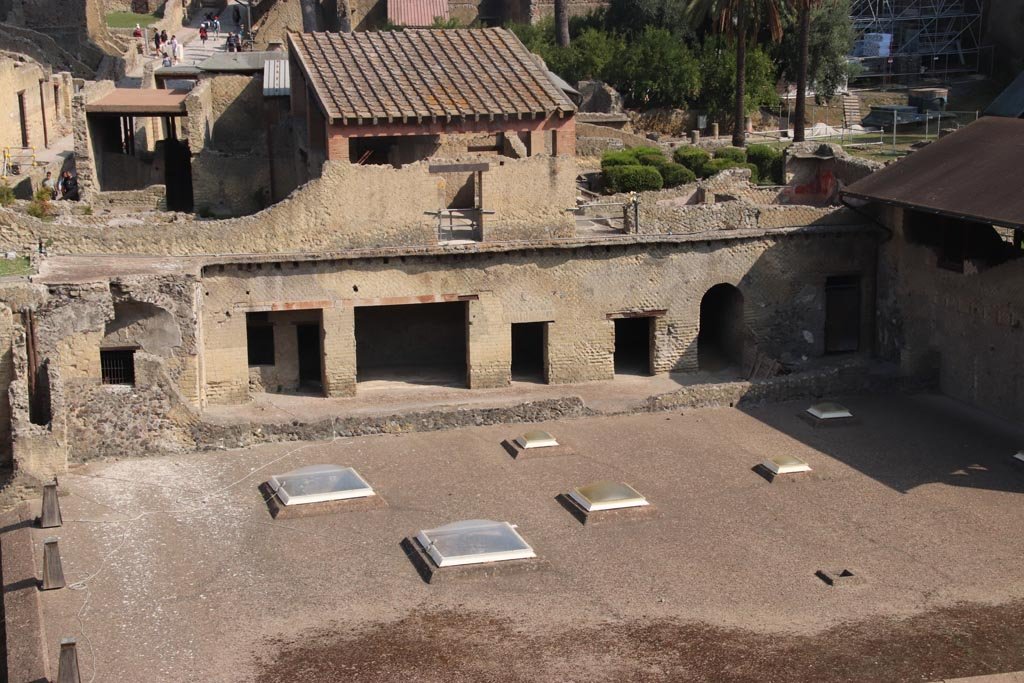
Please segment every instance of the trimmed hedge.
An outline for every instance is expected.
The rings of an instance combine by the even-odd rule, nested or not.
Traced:
[[[664,184],[662,177],[657,168],[636,164],[638,165],[625,165],[608,167],[605,171],[605,180],[608,187],[616,193],[635,191],[644,191],[659,190],[663,188]]]
[[[715,150],[714,155],[714,159],[725,159],[733,161],[737,163],[743,163],[747,162],[747,152],[743,148],[733,147],[721,147]]]
[[[657,152],[645,152],[637,155],[636,156],[638,164],[659,168],[670,162],[663,153]]]
[[[747,150],[747,160],[758,168],[758,175],[762,182],[770,182],[776,184],[783,184],[783,155],[782,151],[767,145],[750,145]]]
[[[602,155],[601,164],[602,170],[606,170],[612,166],[636,165],[637,161],[634,155],[630,151],[624,150],[622,151],[610,151],[606,152]]]
[[[725,170],[733,168],[747,168],[751,170],[751,182],[756,183],[758,178],[758,168],[753,164],[737,162],[731,159],[719,158],[711,160],[704,165],[702,169],[702,178],[711,177]]]
[[[702,166],[710,160],[710,154],[702,148],[689,146],[682,146],[674,150],[673,157],[674,161],[689,169],[700,176]]]
[[[664,187],[671,188],[686,184],[695,182],[696,176],[692,170],[680,164],[673,162],[667,162],[658,169],[663,179]]]

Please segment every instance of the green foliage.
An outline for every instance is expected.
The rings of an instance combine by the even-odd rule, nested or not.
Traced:
[[[0,207],[6,207],[11,205],[16,199],[14,191],[7,183],[5,179],[3,182],[0,182]]]
[[[680,164],[673,162],[667,162],[657,168],[663,179],[664,187],[671,188],[690,183],[695,182],[696,178],[696,174],[690,169]]]
[[[636,165],[638,162],[635,156],[628,150],[622,151],[608,151],[603,154],[601,162],[602,171],[606,171],[609,168],[616,166]]]
[[[639,165],[612,166],[605,171],[605,178],[607,186],[614,192],[618,193],[623,192],[661,190],[664,184],[659,170],[651,166],[645,166]]]
[[[812,10],[810,24],[807,79],[809,88],[813,86],[816,100],[820,103],[833,97],[839,88],[847,79],[856,75],[860,69],[859,64],[847,62],[847,57],[853,45],[855,34],[850,18],[850,0],[825,0],[822,5]],[[800,48],[798,15],[796,11],[789,11],[784,18],[785,32],[779,48],[780,75],[791,83],[798,80]]]
[[[659,166],[667,161],[662,151],[653,147],[642,146],[629,149],[605,152],[602,158],[602,171],[614,166],[637,165]]]
[[[27,257],[20,256],[13,259],[0,258],[0,276],[18,276],[29,275],[32,271],[30,259]]]
[[[39,219],[45,219],[51,217],[54,213],[51,201],[51,190],[45,187],[40,187],[33,193],[33,198],[26,209],[29,215]]]
[[[755,164],[739,162],[733,159],[723,158],[713,158],[703,166],[700,177],[707,178],[715,175],[725,170],[735,168],[748,168],[751,172],[751,182],[757,183],[758,179],[758,170]]]
[[[722,39],[710,36],[703,44],[699,57],[702,80],[701,96],[698,101],[700,108],[707,110],[712,119],[722,119],[731,116],[735,101],[736,75],[736,62],[735,49]],[[778,105],[778,97],[775,89],[776,77],[774,64],[769,54],[759,47],[750,47],[746,54],[746,73],[744,110],[748,115],[762,106],[771,107]]]
[[[109,27],[116,28],[134,28],[137,23],[143,28],[148,27],[163,17],[162,6],[161,9],[149,14],[140,14],[124,11],[111,12],[106,15],[106,22]]]
[[[703,167],[711,158],[709,153],[704,149],[697,147],[684,146],[676,149],[673,154],[673,158],[675,162],[689,169],[700,176]]]
[[[761,182],[769,182],[775,184],[783,184],[783,155],[782,151],[768,145],[750,145],[747,149],[747,160],[757,168],[757,175]]]
[[[745,163],[747,160],[747,153],[745,149],[736,147],[719,147],[714,152],[714,159],[726,159],[740,163]]]
[[[663,106],[684,107],[696,100],[701,88],[701,75],[698,61],[679,37],[662,28],[648,27],[626,46],[609,66],[606,80],[621,93],[628,104],[635,106]]]

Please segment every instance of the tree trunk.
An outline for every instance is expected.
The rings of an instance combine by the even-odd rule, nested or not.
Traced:
[[[568,47],[570,44],[568,6],[568,0],[554,0],[555,25],[556,33],[556,42],[561,47]]]
[[[801,142],[805,141],[806,115],[806,107],[808,64],[810,17],[811,16],[810,3],[804,1],[799,12],[799,35],[800,47],[799,68],[797,81],[796,104],[794,123],[794,142]]]
[[[745,147],[745,73],[746,51],[746,25],[747,11],[746,2],[740,1],[737,18],[736,31],[736,94],[734,114],[735,122],[732,141],[735,147]]]

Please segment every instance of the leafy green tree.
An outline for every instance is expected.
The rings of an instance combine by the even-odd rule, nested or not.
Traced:
[[[700,70],[702,79],[699,105],[709,113],[712,119],[722,120],[735,116],[737,71],[735,51],[729,49],[722,38],[710,35],[705,41],[699,55]],[[770,107],[779,102],[775,88],[776,76],[776,67],[771,57],[761,47],[755,47],[746,53],[742,113],[738,119],[742,122],[745,116],[763,106]],[[742,136],[742,123],[739,127]]]
[[[816,101],[820,102],[832,98],[840,86],[855,73],[846,59],[854,40],[854,33],[850,17],[850,0],[792,0],[795,11],[788,13],[785,23],[786,27],[780,51],[783,78],[797,84],[794,141],[803,141],[806,124],[806,92],[808,83],[814,83]]]
[[[620,50],[617,58],[606,66],[607,80],[622,93],[627,102],[633,105],[684,107],[695,100],[700,91],[701,83],[700,67],[698,61],[679,37],[665,29],[648,26],[632,41]]]
[[[736,68],[733,139],[733,145],[740,147],[745,145],[744,123],[746,111],[745,77],[747,72],[747,42],[752,37],[756,38],[762,31],[766,31],[773,41],[780,41],[783,29],[781,13],[785,0],[686,0],[686,14],[696,26],[710,21],[716,32],[732,39],[735,43],[735,58]]]

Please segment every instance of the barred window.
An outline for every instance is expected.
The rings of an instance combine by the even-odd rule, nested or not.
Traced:
[[[100,354],[102,383],[106,384],[135,386],[134,349],[101,349]]]

